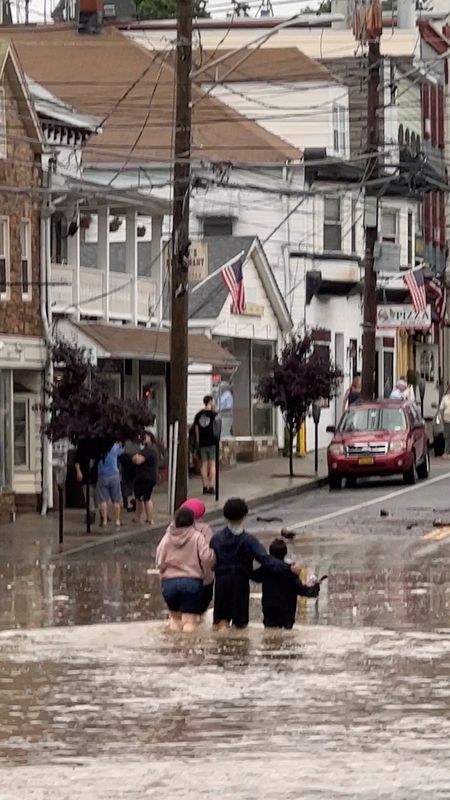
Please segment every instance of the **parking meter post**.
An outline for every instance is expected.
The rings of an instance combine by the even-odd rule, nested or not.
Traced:
[[[424,380],[420,380],[419,383],[419,392],[421,408],[421,413],[423,419],[424,413],[424,400],[426,388],[426,385]]]
[[[90,503],[90,486],[89,475],[86,482],[86,533],[89,534],[91,533],[91,526]]]
[[[314,422],[315,428],[315,474],[318,475],[318,428],[320,420],[321,412],[321,405],[320,401],[316,400],[313,404],[312,409],[312,414]]]
[[[58,483],[58,489],[59,511],[59,544],[62,545],[64,541],[64,487]]]
[[[217,440],[215,450],[215,499],[217,503],[219,500],[219,469],[220,465],[219,450],[219,443]]]

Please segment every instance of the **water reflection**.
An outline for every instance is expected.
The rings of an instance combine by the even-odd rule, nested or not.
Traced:
[[[100,554],[70,563],[38,564],[34,566],[6,563],[0,567],[0,628],[26,628],[159,619],[164,616],[164,605],[161,598],[158,577],[152,568],[152,560],[147,553],[138,551],[133,554]],[[447,623],[450,609],[450,581],[446,565],[438,558],[424,560],[420,565],[396,563],[386,566],[384,558],[371,551],[359,554],[356,562],[353,554],[343,549],[329,555],[327,563],[325,553],[312,551],[307,555],[308,571],[327,572],[330,578],[323,585],[319,603],[298,600],[298,622],[342,625],[346,626],[379,625],[389,627],[435,627]],[[251,618],[256,621],[261,619],[259,587],[254,586],[251,601]],[[302,554],[292,554],[305,558],[306,546],[302,541]]]

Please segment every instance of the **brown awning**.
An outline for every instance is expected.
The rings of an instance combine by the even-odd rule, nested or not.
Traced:
[[[136,358],[153,361],[170,361],[170,331],[166,329],[94,324],[96,323],[76,323],[76,327],[103,349],[109,357],[122,358]],[[189,363],[197,363],[210,364],[214,366],[231,365],[237,364],[236,358],[214,341],[203,334],[196,334],[190,333],[188,337],[188,353]]]

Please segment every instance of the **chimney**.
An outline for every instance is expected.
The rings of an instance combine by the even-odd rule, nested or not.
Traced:
[[[95,35],[101,32],[103,16],[103,0],[79,0],[78,27],[78,32],[81,34]]]
[[[416,26],[416,19],[415,0],[397,0],[397,28],[402,29],[414,29]]]

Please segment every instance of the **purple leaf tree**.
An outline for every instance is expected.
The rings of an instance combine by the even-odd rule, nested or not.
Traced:
[[[289,474],[293,478],[293,449],[294,439],[314,402],[320,400],[330,400],[336,393],[342,378],[342,373],[334,365],[330,357],[329,348],[318,343],[317,329],[292,336],[272,362],[267,375],[260,379],[256,389],[256,397],[266,403],[270,403],[281,410],[288,431],[289,445]]]

